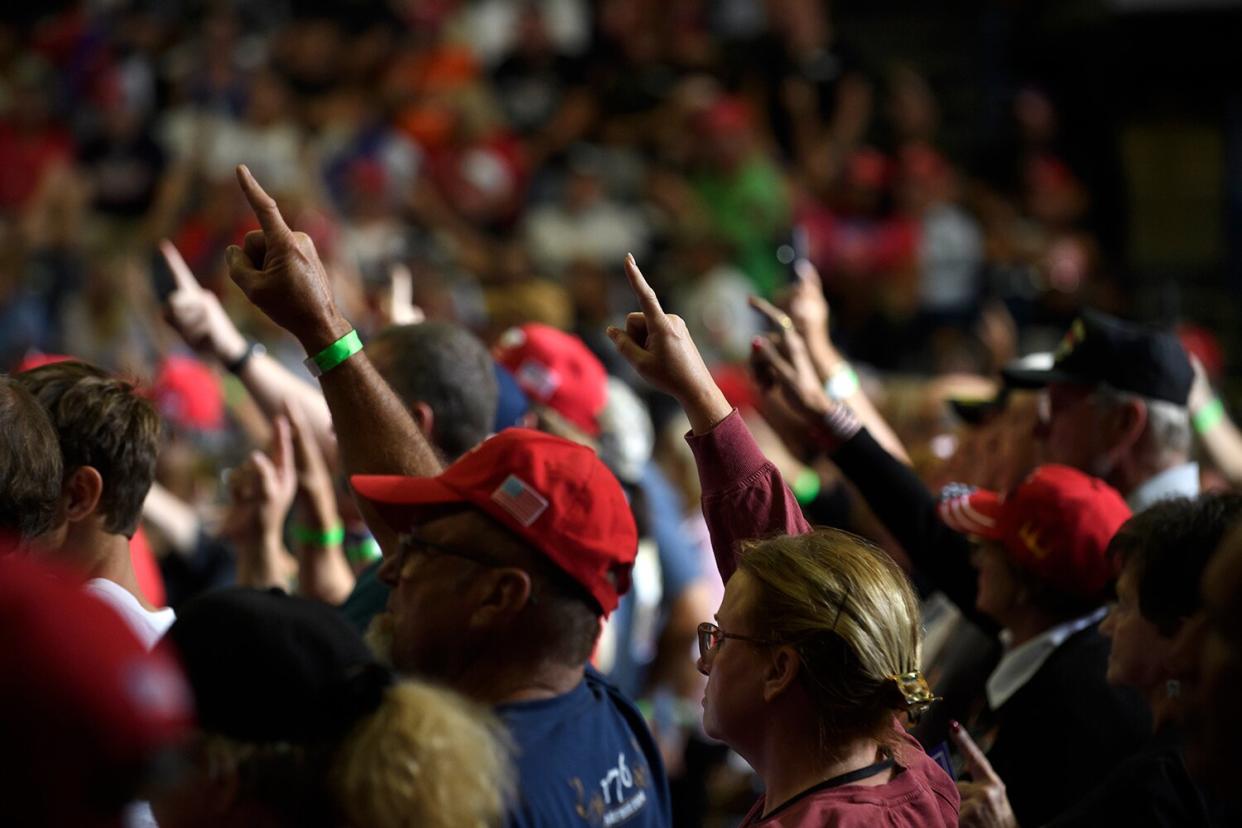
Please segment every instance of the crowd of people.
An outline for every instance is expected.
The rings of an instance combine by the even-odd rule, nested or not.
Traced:
[[[1035,82],[1012,90],[1012,123],[980,157],[949,158],[931,85],[908,63],[883,64],[851,43],[821,0],[652,3],[626,0],[421,1],[403,4],[215,4],[205,8],[73,4],[0,23],[0,510],[0,823],[27,826],[842,826],[1229,825],[1241,822],[1229,691],[1242,673],[1242,436],[1215,390],[1224,358],[1205,330],[1130,321],[1097,229],[1106,224],[1049,93]]]

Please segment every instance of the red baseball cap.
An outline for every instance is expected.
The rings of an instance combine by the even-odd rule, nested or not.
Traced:
[[[597,419],[607,401],[607,374],[603,365],[578,337],[540,323],[529,323],[509,330],[500,337],[494,352],[495,360],[512,373],[521,389],[534,401],[547,406],[591,436],[599,436],[600,430]]]
[[[1002,494],[955,485],[947,486],[938,508],[944,522],[957,531],[1001,542],[1013,563],[1059,591],[1086,599],[1102,598],[1115,573],[1114,563],[1108,553],[1108,545],[1118,528],[1132,515],[1129,507],[1119,493],[1103,481],[1066,465],[1041,465],[1010,493]]]
[[[0,552],[0,627],[4,632],[4,645],[0,649],[0,742],[14,759],[0,778],[0,822],[16,824],[57,824],[89,826],[116,824],[116,816],[138,789],[146,763],[162,748],[171,747],[187,734],[192,721],[192,697],[178,666],[166,654],[147,652],[122,619],[111,609],[54,571],[19,555]]]
[[[637,550],[637,529],[626,497],[618,481],[591,449],[562,438],[527,429],[509,428],[489,438],[434,477],[354,475],[350,480],[356,492],[376,505],[385,521],[398,532],[420,522],[420,507],[463,503],[472,505],[530,543],[590,593],[607,616],[630,586],[630,573]]]
[[[207,431],[215,431],[223,428],[225,416],[223,391],[219,378],[208,366],[193,357],[178,355],[171,355],[164,359],[149,393],[155,402],[162,416],[185,428]]]

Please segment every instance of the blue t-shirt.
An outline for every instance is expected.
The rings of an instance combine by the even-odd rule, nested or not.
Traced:
[[[669,789],[659,751],[639,712],[624,696],[590,668],[585,678],[573,691],[550,699],[501,705],[495,709],[508,727],[517,749],[516,763],[519,779],[519,798],[506,823],[512,828],[615,828],[661,828],[671,825]]]

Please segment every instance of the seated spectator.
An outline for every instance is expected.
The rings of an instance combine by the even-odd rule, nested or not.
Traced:
[[[1106,681],[1107,642],[1098,631],[1113,574],[1106,545],[1131,512],[1119,494],[1105,483],[1067,466],[1043,465],[1007,494],[957,488],[940,505],[909,468],[880,447],[849,409],[828,399],[793,326],[758,343],[755,362],[799,415],[809,438],[826,450],[910,556],[920,577],[943,592],[971,622],[996,638],[1003,653],[982,689],[979,708],[968,724],[983,734],[988,757],[1006,781],[1019,821],[1038,824],[1065,809],[1102,780],[1112,766],[1139,749],[1150,724],[1140,698],[1130,690],[1110,687]]]
[[[62,457],[56,433],[44,409],[23,385],[6,375],[0,375],[0,531],[8,542],[22,548],[62,525],[61,511]],[[47,539],[54,545],[56,539]]]
[[[1205,566],[1226,533],[1242,516],[1242,495],[1209,493],[1195,500],[1182,498],[1163,501],[1129,519],[1114,536],[1109,552],[1121,563],[1116,602],[1099,630],[1110,639],[1108,682],[1140,690],[1152,711],[1154,732],[1144,749],[1114,768],[1102,784],[1046,825],[1091,826],[1112,823],[1184,826],[1214,824],[1203,794],[1188,772],[1182,752],[1182,726],[1186,713],[1181,662],[1196,649],[1203,602],[1199,586]],[[966,756],[975,782],[963,784],[963,825],[1017,826],[1002,780],[967,734],[959,730],[955,740]]]
[[[44,365],[15,376],[44,406],[58,435],[65,466],[63,541],[52,555],[86,577],[86,588],[118,611],[148,648],[152,647],[176,617],[171,609],[155,609],[143,596],[131,561],[130,540],[138,529],[145,497],[153,481],[161,429],[160,419],[151,403],[137,394],[135,386],[86,363],[69,361]]]
[[[710,375],[679,317],[666,315],[631,257],[626,270],[643,311],[628,317],[625,330],[608,330],[618,349],[648,382],[679,399],[690,421],[703,490],[703,507],[726,592],[716,621],[700,625],[700,669],[709,676],[704,702],[704,729],[737,750],[763,778],[766,792],[742,824],[771,826],[848,823],[923,826],[957,824],[958,798],[951,780],[900,727],[895,712],[921,712],[934,699],[918,668],[921,636],[917,602],[908,581],[883,551],[836,529],[811,532],[775,467],[765,459]]]
[[[1017,387],[1047,388],[1047,415],[1035,435],[1045,446],[1047,461],[1069,465],[1106,480],[1125,496],[1133,509],[1140,510],[1165,497],[1197,495],[1199,488],[1198,465],[1190,460],[1192,437],[1187,406],[1194,376],[1190,359],[1174,334],[1157,332],[1098,313],[1086,312],[1072,325],[1058,349],[1050,369],[1008,368],[1005,372],[1006,381]]]
[[[181,743],[193,718],[189,691],[174,661],[161,653],[149,653],[119,616],[95,598],[59,579],[60,575],[30,561],[0,552],[0,624],[5,642],[0,655],[0,824],[30,828],[118,828],[132,800],[163,765],[167,752]]]
[[[187,828],[228,824],[274,826],[485,826],[498,824],[512,789],[504,735],[492,716],[448,691],[420,683],[396,680],[388,670],[375,662],[361,638],[328,606],[276,592],[233,589],[209,593],[186,604],[162,647],[181,657],[199,709],[199,731],[180,776],[152,802],[162,828]]]

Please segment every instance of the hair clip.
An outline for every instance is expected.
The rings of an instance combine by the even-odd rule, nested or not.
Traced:
[[[889,677],[895,684],[904,701],[905,709],[910,722],[916,722],[930,707],[932,703],[941,700],[933,692],[920,670]]]

